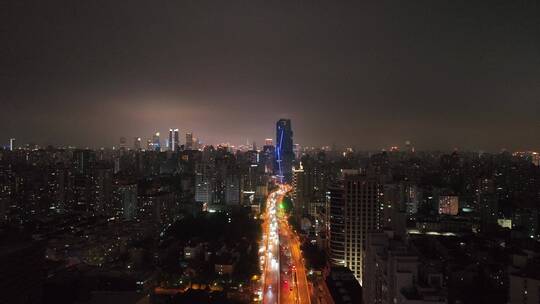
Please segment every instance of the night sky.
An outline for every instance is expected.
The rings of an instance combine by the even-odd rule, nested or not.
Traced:
[[[120,136],[148,138],[156,129],[164,133],[172,126],[183,132],[192,131],[206,143],[230,142],[236,144],[254,140],[260,145],[265,137],[274,137],[275,121],[282,117],[291,118],[296,141],[302,145],[324,145],[353,146],[359,149],[380,149],[409,140],[419,149],[465,149],[498,151],[502,149],[540,149],[540,7],[534,2],[508,1],[378,1],[357,3],[341,1],[33,1],[15,0],[0,3],[0,143],[7,143],[9,137],[16,137],[19,143],[60,144],[107,146],[118,144]]]

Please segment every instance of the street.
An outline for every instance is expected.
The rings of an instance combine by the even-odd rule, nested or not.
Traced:
[[[310,295],[304,263],[300,248],[300,239],[287,222],[286,216],[275,207],[282,201],[287,189],[284,185],[279,189],[273,192],[268,196],[263,225],[263,244],[259,250],[263,275],[262,279],[263,283],[262,296],[263,303],[283,303],[306,304],[310,304]]]

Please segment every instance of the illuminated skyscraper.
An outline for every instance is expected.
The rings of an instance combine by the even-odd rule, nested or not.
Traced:
[[[262,151],[260,154],[260,161],[264,166],[265,173],[269,173],[274,172],[275,158],[275,148],[271,143],[273,142],[267,140],[266,143],[270,143],[270,145],[266,145],[264,146]]]
[[[177,151],[179,146],[179,130],[177,129],[171,129],[170,128],[169,133],[168,147],[170,151]]]
[[[307,214],[306,201],[306,193],[309,189],[306,189],[305,177],[305,173],[301,162],[299,168],[293,168],[293,172],[292,183],[293,190],[292,194],[294,205],[295,215],[299,218],[305,214]]]
[[[135,137],[134,140],[133,147],[135,151],[137,151],[141,150],[141,138],[139,137]]]
[[[160,151],[161,151],[160,137],[160,133],[158,132],[156,132],[153,136],[152,142],[153,146],[152,144],[154,150],[159,152]]]
[[[365,252],[366,240],[368,232],[377,231],[381,229],[380,224],[380,207],[382,196],[382,187],[378,182],[360,174],[355,170],[343,170],[343,175],[341,179],[335,186],[330,188],[330,260],[333,265],[348,267],[354,274],[358,281],[362,284],[362,276],[364,265],[363,261]]]
[[[13,151],[15,147],[15,138],[10,138],[10,147],[9,145],[10,151]]]
[[[279,177],[281,182],[290,182],[292,179],[292,172],[293,162],[295,157],[293,149],[293,132],[291,126],[291,119],[280,119],[276,124],[276,165],[274,169],[275,173]]]

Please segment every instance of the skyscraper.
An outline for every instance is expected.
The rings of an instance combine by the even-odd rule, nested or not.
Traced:
[[[381,229],[380,224],[380,206],[382,195],[382,187],[378,182],[365,176],[360,174],[357,170],[343,170],[341,179],[330,189],[330,257],[331,263],[335,265],[348,267],[354,274],[358,281],[362,284],[363,259],[366,243],[367,233],[371,231],[376,231]]]
[[[177,151],[179,146],[179,129],[169,129],[169,136],[168,143],[168,147],[170,151]]]
[[[141,149],[141,138],[139,137],[135,137],[134,140],[133,147],[135,151],[140,151]]]
[[[499,202],[495,190],[495,185],[492,179],[486,178],[481,178],[478,183],[478,189],[476,190],[477,206],[479,212],[480,220],[480,227],[482,232],[486,232],[495,231],[497,227],[498,213]]]
[[[137,184],[126,184],[118,186],[118,193],[122,208],[123,214],[124,219],[129,220],[133,220],[137,216],[138,204],[138,199],[137,195],[138,191]]]
[[[126,137],[120,137],[119,143],[120,143],[119,147],[120,149],[124,149],[124,151],[127,147],[126,148],[127,142],[127,141]]]
[[[292,183],[293,190],[292,194],[294,205],[295,214],[299,219],[304,215],[308,213],[306,206],[306,193],[308,190],[306,186],[305,177],[305,173],[301,162],[298,168],[293,168],[293,172]]]
[[[96,159],[94,151],[86,149],[85,150],[80,149],[73,151],[73,157],[72,164],[73,162],[73,167],[76,173],[82,175],[86,175],[90,174],[93,165]]]
[[[174,140],[173,129],[169,129],[168,142],[166,143],[169,150],[174,151]]]
[[[276,171],[275,174],[279,177],[281,182],[290,182],[292,179],[292,168],[295,155],[293,149],[293,132],[291,126],[291,119],[280,119],[276,124],[276,165],[274,169]]]
[[[274,172],[275,162],[275,148],[271,143],[273,142],[267,140],[266,143],[267,143],[263,148],[262,152],[260,154],[260,161],[262,165],[263,163],[265,173],[269,173]],[[270,143],[269,145],[267,144]]]
[[[10,147],[9,145],[10,151],[13,151],[15,147],[15,138],[10,138]]]
[[[153,135],[152,142],[153,146],[152,144],[154,150],[159,152],[160,151],[161,151],[160,137],[160,133],[158,132],[157,132]]]
[[[190,150],[193,149],[193,134],[191,133],[186,133],[186,139],[185,148],[186,150]]]

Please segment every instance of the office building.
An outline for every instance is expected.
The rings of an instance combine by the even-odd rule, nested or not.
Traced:
[[[186,137],[185,141],[186,141],[185,145],[185,149],[187,150],[191,150],[194,149],[194,145],[193,134],[191,133],[186,133]]]
[[[540,153],[536,152],[531,152],[531,161],[535,166],[540,167]]]
[[[101,213],[112,210],[112,191],[113,169],[105,166],[101,166],[94,169],[93,178],[93,188],[92,188],[94,195],[93,199],[94,203],[94,210],[95,210]]]
[[[138,202],[138,189],[137,184],[128,184],[124,185],[119,185],[118,190],[119,197],[123,212],[124,219],[129,220],[133,220],[137,216]]]
[[[195,201],[201,203],[205,204],[209,204],[213,201],[213,197],[212,186],[208,171],[204,170],[198,170],[195,174]]]
[[[340,180],[330,188],[330,260],[333,265],[348,267],[353,273],[362,286],[363,255],[365,248],[367,233],[373,231],[377,231],[381,229],[380,218],[380,208],[382,197],[382,186],[376,181],[360,174],[357,170],[342,170],[342,175]]]
[[[306,205],[307,204],[306,199],[309,199],[309,195],[306,183],[305,173],[301,162],[298,168],[293,168],[292,187],[293,191],[292,192],[292,197],[294,205],[295,216],[299,219],[304,215],[308,213]]]
[[[479,180],[478,187],[476,195],[477,201],[477,207],[480,218],[480,232],[488,232],[497,230],[498,212],[498,199],[495,190],[495,186],[492,179],[483,178]]]
[[[168,146],[169,150],[175,152],[173,151],[177,151],[180,145],[179,142],[179,130],[177,129],[169,129],[169,133]]]
[[[13,151],[15,147],[15,138],[10,138],[9,148],[11,152],[12,151]]]
[[[272,145],[270,140],[270,145],[267,145],[263,146],[263,150],[260,154],[260,162],[264,167],[264,171],[265,173],[269,173],[274,172],[275,156],[275,147]],[[267,139],[267,143],[269,143],[268,141]]]
[[[152,140],[152,146],[153,150],[159,152],[161,151],[160,134],[161,133],[157,132],[153,135]]]
[[[292,174],[293,162],[295,158],[293,142],[293,133],[290,119],[280,119],[276,124],[276,165],[274,169],[276,174],[281,182],[291,182],[292,178]]]
[[[141,138],[139,137],[135,137],[133,141],[133,149],[136,151],[140,151],[142,146],[141,145]]]
[[[94,151],[90,150],[75,150],[73,153],[73,166],[76,173],[82,175],[89,175],[92,167],[95,162],[95,155]]]
[[[294,144],[293,147],[293,151],[295,158],[296,159],[300,159],[302,155],[302,149],[300,145],[298,144]]]
[[[238,176],[234,175],[228,175],[224,181],[225,185],[225,204],[230,205],[239,205],[240,203],[240,180]]]

